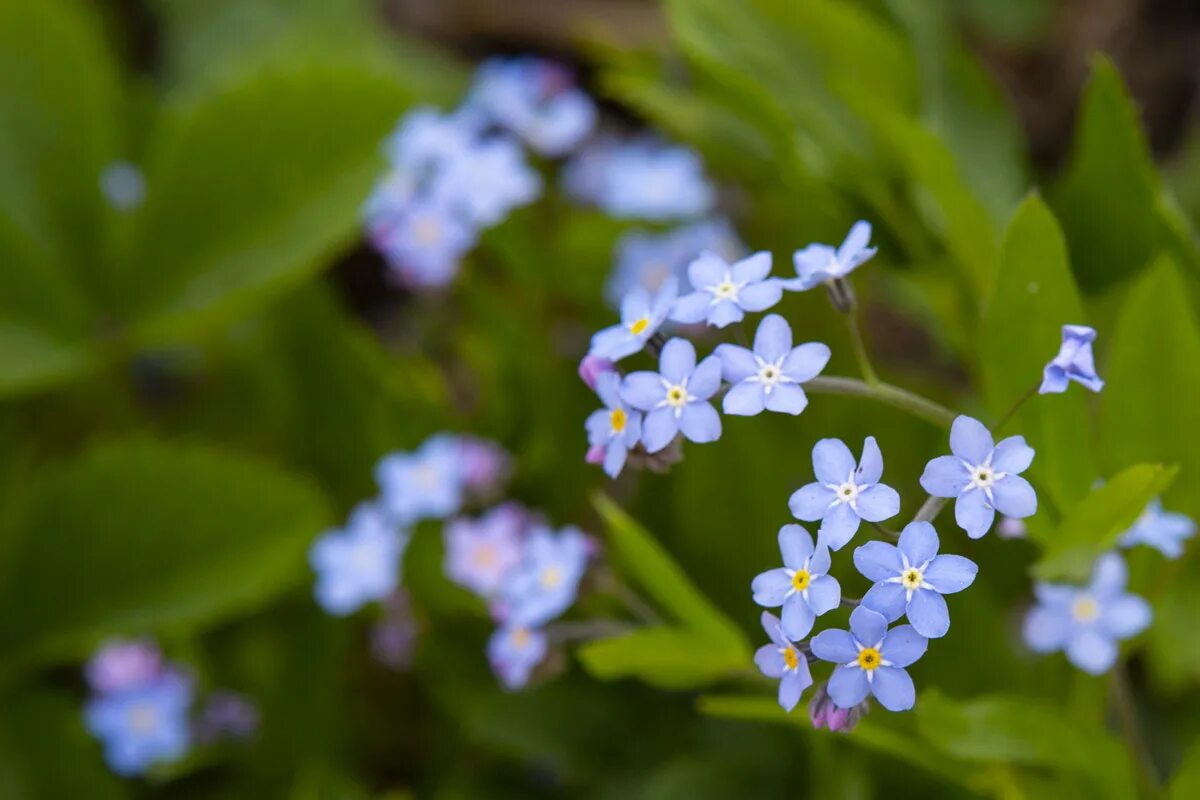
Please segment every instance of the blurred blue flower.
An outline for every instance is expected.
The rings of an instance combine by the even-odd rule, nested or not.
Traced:
[[[767,608],[782,607],[782,628],[787,638],[796,641],[805,638],[811,630],[817,617],[837,607],[841,598],[840,586],[836,578],[828,574],[830,563],[829,551],[824,547],[815,548],[810,534],[800,525],[790,524],[779,529],[778,540],[784,566],[764,572],[753,578],[752,587],[754,603]]]
[[[506,626],[538,627],[564,613],[574,602],[580,581],[584,574],[592,547],[584,534],[574,527],[565,527],[557,535],[544,526],[530,532],[526,538],[518,565],[507,573],[501,591],[503,620]]]
[[[599,140],[586,147],[564,169],[564,188],[579,200],[596,205],[615,217],[662,221],[708,214],[715,204],[716,192],[705,177],[701,160],[695,152],[683,147],[669,145],[651,137],[641,137],[627,141],[608,139]]]
[[[376,249],[382,253],[398,283],[409,288],[436,288],[449,284],[457,274],[463,256],[477,243],[477,228],[465,221],[462,215],[444,202],[422,198],[409,203],[403,212],[381,215],[369,235]]]
[[[434,199],[443,202],[461,214],[465,223],[485,228],[498,224],[515,208],[530,203],[538,197],[542,188],[540,176],[529,166],[519,145],[508,137],[494,136],[479,140],[447,162],[432,182],[431,195]]]
[[[903,711],[911,708],[915,701],[915,687],[905,668],[918,660],[926,652],[928,640],[917,633],[910,624],[887,630],[887,621],[882,615],[861,605],[850,615],[850,630],[825,630],[811,640],[811,650],[818,658],[837,664],[828,684],[828,694],[836,706],[843,709],[852,709],[872,694],[889,711]]]
[[[519,690],[525,686],[533,669],[544,659],[548,648],[547,635],[539,629],[516,625],[510,625],[497,629],[488,642],[487,649],[488,660],[504,688],[510,691]]]
[[[728,220],[718,218],[685,225],[660,234],[639,229],[627,232],[617,241],[614,269],[605,287],[605,297],[612,305],[618,305],[622,296],[638,285],[652,292],[656,291],[668,277],[674,276],[682,287],[687,283],[687,267],[703,252],[712,252],[729,262],[743,257],[746,250]]]
[[[1196,523],[1189,517],[1181,513],[1164,511],[1160,499],[1154,499],[1130,528],[1123,534],[1119,543],[1124,547],[1147,545],[1155,548],[1168,558],[1177,559],[1182,555],[1185,541],[1195,535]]]
[[[792,332],[785,319],[775,313],[762,318],[756,333],[753,350],[730,344],[720,344],[715,351],[722,363],[723,379],[732,385],[722,401],[725,414],[749,416],[768,410],[796,415],[804,411],[808,401],[801,384],[817,376],[829,361],[830,349],[822,343],[812,342],[792,348]]]
[[[1063,325],[1062,330],[1062,341],[1059,353],[1044,368],[1043,381],[1039,388],[1039,394],[1061,393],[1066,391],[1070,380],[1074,380],[1093,392],[1098,392],[1104,387],[1104,382],[1096,373],[1092,347],[1097,332],[1092,327],[1078,325]]]
[[[486,599],[495,596],[502,586],[505,576],[520,562],[524,533],[530,522],[530,514],[517,503],[506,503],[490,510],[477,519],[457,518],[448,522],[444,530],[445,550],[445,573],[450,580]]]
[[[996,510],[1009,517],[1021,519],[1034,515],[1037,508],[1037,498],[1033,488],[1020,474],[1030,466],[1035,453],[1022,436],[1007,437],[994,447],[991,434],[979,421],[964,415],[956,418],[951,429],[950,442],[953,455],[934,458],[926,466],[920,482],[925,491],[936,497],[956,498],[955,514],[957,523],[973,538],[982,537],[991,527]]]
[[[253,737],[258,730],[260,721],[259,707],[249,698],[230,690],[218,690],[211,693],[205,698],[203,707],[199,713],[194,728],[195,739],[201,743],[211,743],[222,740],[244,741]]]
[[[503,447],[494,441],[470,435],[458,435],[458,441],[461,461],[461,472],[465,489],[478,495],[485,495],[498,489],[508,479],[511,468],[511,457]]]
[[[859,572],[876,583],[862,599],[862,605],[881,614],[891,623],[906,614],[916,632],[927,638],[940,638],[948,632],[950,624],[948,609],[942,595],[962,591],[974,581],[978,568],[974,562],[958,555],[938,555],[939,542],[935,529],[929,522],[917,521],[909,524],[902,530],[897,546],[880,541],[871,541],[857,548],[854,553],[854,563]]]
[[[158,676],[162,668],[162,653],[155,644],[146,640],[115,640],[103,644],[91,657],[85,667],[85,676],[91,689],[98,694],[112,693],[148,683]]]
[[[430,107],[420,107],[410,111],[403,117],[384,143],[384,151],[390,163],[395,167],[411,174],[418,180],[424,179],[429,171],[459,157],[472,146],[479,134],[479,127],[473,115],[458,113],[447,114]]]
[[[783,629],[778,618],[768,612],[763,612],[760,623],[772,642],[757,649],[754,659],[762,674],[770,678],[779,679],[778,702],[784,710],[790,712],[797,705],[804,690],[813,684],[806,655],[800,652]]]
[[[90,733],[103,742],[105,760],[113,771],[124,776],[137,776],[158,764],[173,762],[185,755],[190,743],[188,712],[192,699],[192,681],[177,673],[168,671],[149,682],[93,698],[86,705],[84,714],[86,726]]]
[[[457,513],[461,507],[465,478],[460,441],[450,434],[439,434],[426,440],[415,453],[396,452],[386,455],[376,464],[375,477],[381,489],[380,502],[384,510],[400,524],[408,524],[427,518],[442,519]]]
[[[883,471],[882,455],[874,437],[867,437],[864,442],[861,463],[856,463],[850,449],[839,439],[823,439],[818,441],[813,450],[813,465],[817,481],[800,488],[790,497],[789,506],[794,516],[803,521],[822,521],[817,540],[833,550],[839,550],[855,535],[861,520],[881,522],[899,513],[900,497],[894,489],[879,482]]]
[[[589,444],[593,447],[603,447],[605,451],[603,468],[610,477],[616,478],[625,464],[628,451],[636,445],[641,437],[642,415],[625,404],[620,397],[621,379],[616,372],[608,372],[600,375],[597,381],[596,390],[605,408],[594,412],[587,418],[585,427],[588,433]]]
[[[621,302],[620,311],[621,322],[597,332],[592,338],[589,355],[600,358],[616,361],[640,351],[666,320],[677,295],[677,281],[672,277],[665,281],[659,290],[653,295],[641,287],[632,288]]]
[[[691,343],[683,339],[675,338],[667,342],[660,355],[659,372],[639,371],[626,376],[621,392],[622,399],[632,407],[647,412],[642,424],[642,441],[648,453],[655,453],[666,447],[680,431],[692,442],[703,443],[716,441],[721,435],[721,420],[709,400],[721,385],[721,360],[712,354],[697,365],[695,350]]]
[[[1110,552],[1096,561],[1089,586],[1082,588],[1068,585],[1041,583],[1034,585],[1038,603],[1025,618],[1024,637],[1027,644],[1034,652],[1045,653],[1065,650],[1068,660],[1078,668],[1091,674],[1101,674],[1111,668],[1118,655],[1118,641],[1136,636],[1151,624],[1152,610],[1143,598],[1125,592],[1127,577],[1125,563],[1119,555]]]
[[[141,171],[135,164],[125,161],[115,161],[108,165],[101,174],[100,179],[101,192],[109,204],[116,210],[123,213],[132,212],[141,206],[145,199],[146,189],[145,179]]]
[[[490,58],[478,68],[467,104],[523,140],[538,153],[550,156],[562,156],[576,147],[593,129],[597,115],[596,105],[587,94],[575,87],[573,76],[565,66],[549,60],[531,56],[507,58]]]
[[[372,504],[364,503],[356,508],[344,528],[330,531],[315,541],[309,551],[310,565],[317,574],[315,597],[324,610],[333,615],[342,616],[353,612],[368,602],[384,598],[396,588],[399,580],[399,562],[408,539]]]
[[[827,281],[845,277],[857,267],[871,258],[878,250],[868,246],[871,235],[871,225],[864,220],[854,224],[840,247],[836,248],[822,244],[811,244],[795,253],[793,259],[797,277],[779,281],[785,289],[795,291],[807,290]]]
[[[764,311],[779,302],[783,293],[778,281],[770,278],[771,256],[769,252],[758,252],[731,265],[715,254],[705,252],[688,266],[688,276],[694,291],[678,298],[670,314],[672,320],[689,324],[702,322],[720,328],[742,320],[746,312]]]

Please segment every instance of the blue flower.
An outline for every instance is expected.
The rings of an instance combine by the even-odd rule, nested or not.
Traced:
[[[146,192],[145,180],[141,171],[135,164],[125,161],[116,161],[109,164],[103,171],[100,178],[101,192],[112,208],[123,213],[132,212],[141,206],[144,201]]]
[[[626,377],[621,392],[622,399],[634,408],[647,412],[643,422],[642,441],[648,453],[655,453],[666,447],[680,431],[692,442],[703,443],[715,441],[721,436],[721,421],[716,411],[708,400],[721,388],[721,362],[716,356],[709,356],[697,365],[694,347],[686,340],[675,338],[667,342],[661,353],[658,373],[647,371],[634,372]]]
[[[839,248],[821,244],[811,244],[795,253],[793,259],[798,278],[780,281],[784,288],[794,291],[807,290],[827,281],[845,277],[858,266],[870,259],[876,253],[876,249],[867,246],[871,236],[871,225],[865,221],[859,221],[853,225],[848,235]]]
[[[1074,380],[1093,392],[1098,392],[1104,387],[1104,382],[1096,373],[1092,347],[1096,334],[1096,330],[1088,326],[1072,325],[1063,325],[1062,330],[1062,341],[1059,353],[1044,368],[1043,382],[1039,388],[1039,394],[1060,393],[1067,391],[1069,380]]]
[[[88,684],[94,692],[101,694],[117,692],[150,682],[160,675],[162,670],[162,654],[156,645],[147,640],[114,640],[106,643],[92,655],[85,668],[85,674]]]
[[[896,490],[879,482],[883,471],[882,455],[874,437],[867,437],[864,443],[861,463],[856,463],[850,450],[840,439],[825,439],[818,441],[813,450],[813,465],[817,481],[800,488],[790,497],[789,506],[794,516],[803,521],[822,520],[817,541],[836,551],[849,542],[858,529],[861,520],[879,523],[899,513],[900,499]]]
[[[317,574],[315,596],[319,604],[330,614],[341,616],[351,613],[370,601],[382,599],[395,590],[399,579],[399,562],[407,541],[407,534],[401,534],[379,509],[370,504],[361,504],[352,514],[345,528],[329,531],[314,542],[309,552],[310,565]]]
[[[457,438],[443,434],[429,438],[416,453],[393,453],[383,457],[376,466],[375,477],[381,488],[381,504],[385,511],[401,524],[408,524],[427,518],[445,518],[456,513],[461,507],[465,478],[462,467],[461,448]]]
[[[467,223],[482,227],[490,227],[502,221],[512,209],[530,203],[539,196],[542,187],[539,175],[529,166],[519,145],[508,137],[494,136],[478,141],[446,163],[434,180],[431,189],[431,196],[457,209]]]
[[[640,351],[665,321],[677,295],[677,281],[673,278],[668,278],[654,295],[640,287],[633,288],[622,300],[620,308],[621,322],[600,331],[592,337],[589,355],[616,361]]]
[[[781,627],[779,619],[769,612],[763,612],[761,619],[762,625],[772,643],[760,647],[756,652],[754,661],[764,676],[780,680],[778,692],[778,702],[785,711],[792,711],[798,703],[804,690],[813,684],[806,655],[800,652]]]
[[[477,243],[477,229],[446,203],[422,198],[408,204],[403,211],[379,213],[369,230],[369,235],[377,250],[382,253],[394,276],[401,285],[414,288],[431,288],[445,286],[457,275],[462,257]]]
[[[538,627],[564,613],[573,603],[589,557],[590,545],[586,537],[576,528],[566,527],[557,535],[547,528],[541,527],[530,532],[525,542],[520,563],[506,574],[501,592],[504,623],[509,626]]]
[[[752,583],[753,601],[766,608],[782,607],[782,628],[788,639],[801,640],[809,634],[817,617],[837,607],[841,598],[840,586],[836,578],[827,574],[830,567],[830,555],[825,547],[815,548],[810,534],[800,525],[790,524],[780,528],[778,539],[784,567],[767,571],[756,576]]]
[[[674,276],[683,285],[687,282],[687,266],[705,251],[713,252],[727,260],[735,260],[745,253],[745,248],[727,219],[714,219],[683,226],[660,234],[635,229],[624,234],[617,242],[614,268],[605,287],[605,298],[616,306],[622,297],[635,286],[641,286],[651,292],[656,291],[668,277]]]
[[[804,411],[808,401],[801,384],[817,376],[828,362],[831,352],[823,343],[811,342],[792,348],[792,331],[782,316],[772,314],[763,318],[756,332],[753,350],[730,344],[719,345],[714,352],[721,359],[723,379],[732,385],[722,401],[725,414],[749,416],[768,410],[796,415]]]
[[[709,212],[715,204],[716,192],[704,175],[702,162],[696,153],[686,148],[668,145],[649,136],[627,141],[601,140],[584,149],[568,164],[564,174],[564,185],[567,191],[578,199],[594,204],[616,217],[661,221],[698,216]]]
[[[860,605],[850,616],[850,630],[825,630],[811,640],[811,650],[818,658],[837,664],[828,684],[828,694],[836,706],[843,709],[852,709],[872,694],[889,711],[903,711],[911,708],[915,701],[915,687],[905,668],[918,660],[926,651],[928,641],[909,624],[887,630],[887,621],[881,614]]]
[[[936,457],[928,463],[920,480],[921,486],[932,496],[956,499],[955,514],[957,523],[973,538],[981,538],[991,527],[996,510],[1009,517],[1022,519],[1033,515],[1037,509],[1037,497],[1031,485],[1019,475],[1030,466],[1035,453],[1022,436],[1009,437],[994,446],[991,434],[979,421],[964,415],[956,418],[951,428],[950,442],[953,455]]]
[[[528,512],[518,504],[508,503],[492,509],[477,519],[458,518],[448,522],[444,530],[445,550],[445,573],[450,580],[485,598],[491,598],[499,591],[509,570],[514,569],[521,560],[523,537],[530,520]]]
[[[167,671],[152,681],[116,692],[95,697],[85,707],[85,724],[90,733],[103,742],[105,759],[113,771],[124,776],[140,775],[153,766],[178,760],[186,754],[190,743],[188,711],[193,695],[191,681],[179,674]]]
[[[1024,626],[1024,639],[1034,652],[1045,653],[1065,650],[1068,660],[1078,668],[1091,674],[1100,674],[1111,668],[1118,655],[1118,641],[1136,636],[1150,624],[1153,615],[1150,607],[1143,598],[1125,592],[1127,575],[1124,562],[1119,555],[1110,552],[1097,560],[1089,586],[1083,588],[1067,585],[1040,583],[1034,587],[1039,604],[1028,613]]]
[[[938,555],[939,540],[931,523],[919,521],[908,524],[903,530],[896,546],[880,541],[871,541],[857,548],[854,554],[854,563],[859,572],[876,583],[861,600],[863,605],[881,614],[891,623],[906,614],[917,633],[927,638],[940,638],[948,632],[950,624],[948,609],[942,595],[961,591],[971,585],[978,571],[976,563],[958,555]]]
[[[1164,511],[1160,500],[1154,499],[1147,507],[1133,526],[1122,535],[1119,544],[1124,547],[1130,547],[1141,544],[1157,548],[1166,558],[1177,559],[1182,555],[1185,541],[1189,539],[1196,533],[1196,523],[1184,514]]]
[[[628,451],[636,445],[641,437],[642,415],[625,404],[620,397],[621,379],[616,372],[608,372],[600,375],[597,380],[596,390],[605,408],[594,412],[587,418],[586,425],[590,446],[603,447],[605,452],[603,468],[610,477],[616,478],[624,465]]]
[[[521,689],[527,684],[531,672],[544,658],[547,651],[547,637],[543,631],[518,625],[510,625],[498,629],[490,638],[487,648],[488,659],[495,673],[505,688],[510,691]]]
[[[479,67],[467,104],[518,136],[543,155],[560,156],[570,151],[591,132],[597,117],[596,105],[587,94],[576,88],[570,71],[561,64],[531,56],[510,58],[491,58]]]
[[[720,328],[742,320],[746,311],[754,312],[763,311],[778,303],[782,295],[782,290],[777,280],[768,278],[771,267],[771,255],[767,252],[756,253],[731,265],[714,253],[705,252],[688,266],[689,279],[695,291],[679,298],[670,314],[672,320],[684,323],[698,323],[704,320],[710,325]]]
[[[389,161],[394,167],[412,174],[419,179],[424,177],[427,172],[457,158],[469,149],[478,136],[479,130],[474,118],[465,114],[446,114],[429,107],[421,107],[411,111],[402,118],[393,132],[384,143],[384,151]]]

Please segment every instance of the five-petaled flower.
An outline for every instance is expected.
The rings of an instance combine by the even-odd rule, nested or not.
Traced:
[[[778,303],[782,296],[782,289],[776,279],[769,278],[772,260],[769,252],[756,253],[731,265],[713,252],[704,252],[688,266],[688,275],[694,291],[678,298],[670,314],[672,320],[684,323],[698,323],[704,321],[718,329],[742,320],[746,312],[764,311]]]
[[[714,352],[721,359],[723,378],[732,385],[722,401],[725,414],[748,416],[756,415],[765,409],[795,415],[803,411],[808,401],[801,384],[817,376],[829,361],[831,351],[824,343],[810,342],[792,348],[792,332],[784,318],[772,313],[760,322],[755,337],[753,350],[730,344],[719,345]]]
[[[347,615],[371,601],[383,599],[396,588],[399,578],[399,563],[408,540],[408,533],[401,530],[372,504],[363,503],[353,512],[344,529],[330,531],[314,542],[309,551],[309,561],[317,576],[315,596],[319,604],[328,613],[339,616]]]
[[[854,553],[854,563],[859,572],[876,583],[862,599],[862,605],[880,613],[891,623],[905,614],[916,632],[927,638],[940,638],[948,632],[950,621],[947,606],[942,595],[961,591],[971,585],[978,571],[975,563],[959,555],[938,555],[939,541],[935,530],[929,522],[917,521],[906,525],[896,546],[880,541],[871,541],[857,548]]]
[[[778,618],[768,612],[763,612],[761,619],[762,625],[772,643],[760,647],[755,653],[755,662],[764,676],[780,680],[778,691],[778,702],[783,709],[790,712],[797,705],[804,690],[813,683],[806,655],[799,650],[784,631]]]
[[[789,640],[800,640],[807,636],[813,627],[816,617],[836,608],[840,604],[841,592],[838,580],[827,573],[830,567],[829,551],[823,546],[815,549],[811,536],[801,525],[789,524],[780,528],[778,540],[784,566],[761,573],[752,582],[753,599],[758,605],[768,608],[782,607],[782,629]]]
[[[1181,513],[1164,511],[1160,499],[1154,499],[1146,508],[1137,520],[1121,537],[1120,543],[1124,548],[1141,544],[1153,547],[1170,559],[1178,559],[1182,554],[1185,541],[1195,534],[1196,524],[1192,519]]]
[[[484,598],[491,598],[500,590],[507,572],[519,563],[522,551],[522,539],[529,520],[529,512],[519,505],[511,502],[493,508],[477,519],[457,518],[449,521],[444,528],[445,554],[445,573],[449,579]]]
[[[546,634],[541,630],[518,625],[509,625],[496,630],[487,645],[487,654],[489,662],[505,689],[512,691],[523,688],[527,683],[532,670],[545,658],[548,644]]]
[[[623,298],[620,308],[621,322],[597,332],[592,338],[589,355],[616,361],[640,351],[665,321],[676,298],[678,290],[678,281],[672,276],[665,280],[659,290],[652,295],[649,291],[639,286],[634,287]]]
[[[811,640],[811,650],[818,658],[838,665],[830,678],[827,691],[836,706],[845,709],[854,708],[871,694],[889,711],[903,711],[911,708],[915,701],[915,687],[905,668],[919,659],[926,650],[928,641],[910,625],[904,625],[888,630],[887,621],[881,614],[860,605],[850,616],[850,631],[836,629],[823,631]]]
[[[1093,392],[1098,392],[1104,387],[1104,381],[1096,374],[1092,345],[1096,335],[1096,330],[1088,326],[1074,325],[1063,325],[1062,330],[1062,342],[1059,352],[1044,368],[1043,381],[1039,388],[1039,393],[1044,394],[1066,392],[1070,380],[1074,380]]]
[[[717,440],[721,434],[721,420],[709,400],[719,389],[721,381],[721,361],[712,354],[697,365],[695,350],[691,343],[683,339],[675,338],[667,342],[660,355],[659,372],[641,371],[626,376],[620,395],[629,406],[646,412],[642,427],[642,441],[649,454],[666,448],[679,432],[692,442],[705,443]]]
[[[642,430],[642,415],[625,404],[620,395],[621,377],[615,372],[601,373],[596,380],[596,392],[606,407],[592,413],[585,422],[590,446],[604,448],[603,468],[610,477],[616,478],[625,464],[628,451],[638,443]]]
[[[445,518],[457,512],[461,507],[465,480],[460,442],[453,435],[439,434],[426,440],[416,453],[391,453],[380,459],[375,470],[376,479],[381,488],[381,506],[393,519],[402,524],[408,524],[427,518]]]
[[[813,448],[813,465],[817,481],[800,488],[790,497],[789,506],[794,516],[803,521],[822,520],[817,541],[836,551],[849,542],[858,529],[861,520],[879,523],[899,513],[900,501],[898,493],[889,486],[879,483],[883,470],[882,455],[874,437],[866,437],[861,462],[857,463],[848,447],[839,439],[821,439]]]
[[[192,681],[175,671],[167,671],[148,682],[96,697],[89,701],[85,710],[85,724],[90,733],[103,742],[105,759],[113,771],[124,776],[140,775],[155,765],[176,761],[185,755],[190,745],[188,710],[193,698]]]
[[[591,549],[586,536],[575,527],[565,527],[557,535],[544,526],[530,532],[526,538],[520,563],[507,573],[501,592],[504,625],[528,628],[540,626],[564,613],[574,601],[580,581],[584,574]]]
[[[1039,604],[1029,612],[1024,625],[1024,638],[1029,647],[1036,652],[1043,653],[1065,650],[1068,660],[1081,670],[1093,674],[1102,674],[1115,663],[1118,653],[1118,641],[1135,636],[1148,626],[1152,617],[1150,606],[1142,597],[1125,592],[1127,576],[1124,561],[1114,552],[1101,557],[1095,565],[1089,586],[1081,588],[1069,585],[1040,583],[1034,587]]]
[[[871,236],[871,225],[864,220],[854,224],[840,247],[836,248],[823,244],[811,244],[794,254],[793,259],[797,277],[779,281],[783,287],[792,291],[804,291],[825,282],[844,277],[875,254],[877,248],[867,247]]]

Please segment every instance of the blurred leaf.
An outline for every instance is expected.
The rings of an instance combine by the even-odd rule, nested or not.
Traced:
[[[1086,578],[1096,558],[1114,547],[1119,536],[1131,526],[1151,500],[1163,492],[1178,472],[1178,467],[1164,467],[1160,465],[1140,464],[1128,468],[1113,477],[1066,513],[1058,529],[1047,535],[1038,537],[1044,549],[1043,557],[1034,568],[1034,573],[1043,580]]]
[[[666,689],[688,689],[710,685],[749,667],[748,657],[734,649],[723,647],[721,641],[704,632],[661,627],[649,627],[616,637],[589,641],[578,649],[577,655],[583,665],[593,676],[602,680],[612,680],[632,677]]]
[[[1054,217],[1038,195],[1032,194],[1019,207],[1006,231],[1001,251],[1001,267],[982,321],[980,351],[987,407],[996,419],[1041,381],[1044,366],[1059,351],[1062,325],[1087,323],[1070,268],[1065,243]],[[1031,471],[1060,512],[1086,494],[1099,473],[1095,462],[1088,413],[1088,394],[1078,386],[1063,394],[1030,397],[1020,408],[1006,432],[1022,434],[1037,453]]]
[[[15,662],[77,656],[105,636],[212,622],[256,606],[304,576],[304,556],[310,541],[327,519],[322,498],[310,485],[268,464],[206,447],[135,440],[95,447],[38,487],[6,546],[0,578],[0,608],[25,610],[0,616],[0,649]]]
[[[1200,606],[1200,582],[1194,577],[1196,568],[1194,559],[1188,559],[1179,571],[1156,571],[1149,593],[1154,609],[1154,624],[1147,630],[1145,651],[1154,677],[1166,691],[1179,694],[1191,691],[1200,680],[1200,636],[1193,635],[1196,611]]]
[[[1170,782],[1168,790],[1169,800],[1193,800],[1200,795],[1200,744],[1193,744],[1175,773]]]

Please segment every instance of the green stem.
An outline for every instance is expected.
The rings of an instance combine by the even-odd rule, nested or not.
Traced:
[[[914,518],[914,522],[921,521],[932,522],[938,515],[948,502],[950,498],[937,497],[930,495],[920,509]]]
[[[866,397],[894,407],[941,427],[949,428],[958,415],[949,409],[921,396],[882,382],[872,384],[858,379],[836,376],[819,376],[803,384],[804,390],[814,393]]]
[[[856,360],[865,381],[873,386],[882,385],[870,361],[859,320],[858,307],[856,303],[851,306],[850,311],[845,315]]]
[[[1026,401],[1035,395],[1040,387],[1040,381],[1035,383],[1020,396],[1008,410],[1004,412],[993,426],[992,431],[993,435],[997,434],[1012,418]]]
[[[1112,702],[1117,719],[1124,733],[1124,737],[1132,755],[1141,768],[1143,780],[1156,790],[1159,783],[1158,774],[1143,734],[1125,663],[1119,660],[1112,672],[1110,688]]]

